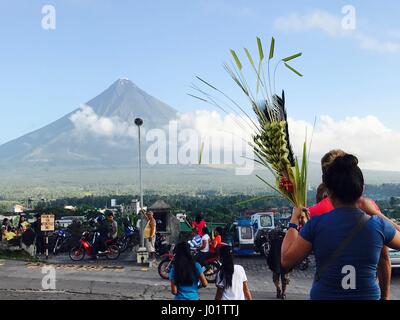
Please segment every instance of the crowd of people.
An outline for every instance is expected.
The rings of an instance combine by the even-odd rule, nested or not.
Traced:
[[[321,159],[322,173],[322,184],[317,188],[316,204],[308,208],[294,208],[287,230],[277,229],[270,233],[271,248],[267,260],[268,266],[272,270],[277,298],[285,299],[290,271],[312,253],[316,256],[316,271],[309,297],[314,300],[334,300],[338,299],[353,300],[390,300],[390,288],[391,268],[388,248],[400,250],[400,227],[382,213],[374,201],[363,196],[364,190],[364,178],[356,157],[341,150],[332,150]],[[190,244],[183,242],[176,246],[174,265],[170,273],[171,291],[176,300],[199,300],[198,289],[208,285],[202,265],[211,253],[209,248],[214,247],[221,263],[216,282],[216,300],[251,300],[252,298],[245,271],[242,266],[234,264],[231,249],[221,243],[221,230],[214,230],[212,240],[204,219],[199,214],[191,225],[198,235],[197,240],[200,244],[200,252],[196,258],[191,255]]]
[[[199,288],[208,286],[208,282],[206,278],[207,260],[216,255],[221,263],[221,268],[217,275],[215,300],[251,300],[252,296],[249,288],[245,270],[241,265],[234,264],[234,259],[230,247],[222,242],[223,229],[219,226],[210,232],[205,221],[202,216],[202,214],[198,214],[192,224],[194,235],[193,239],[188,242],[181,242],[174,248],[174,262],[170,272],[171,292],[175,296],[175,300],[199,300]],[[193,256],[192,251],[193,248],[198,248],[197,254]]]
[[[356,157],[341,150],[332,150],[321,159],[322,181],[317,190],[316,204],[308,208],[294,208],[290,221],[286,229],[277,228],[270,233],[270,251],[266,261],[273,274],[273,281],[276,287],[276,297],[285,300],[290,271],[313,252],[316,262],[316,271],[309,298],[319,300],[350,299],[363,300],[390,299],[390,288],[391,268],[389,256],[389,248],[400,250],[400,227],[384,215],[374,201],[363,196],[364,190],[364,178]],[[173,264],[169,275],[172,293],[176,300],[199,300],[199,288],[207,286],[207,261],[212,257],[217,257],[221,264],[216,279],[216,300],[251,300],[252,296],[244,267],[235,263],[230,247],[222,242],[223,229],[218,227],[210,231],[202,215],[198,214],[192,224],[192,229],[195,235],[191,241],[178,243],[175,248]],[[44,234],[41,230],[41,216],[36,214],[34,222],[30,224],[22,214],[16,226],[7,218],[3,219],[1,229],[1,239],[10,243],[20,243],[27,234],[34,237],[37,254],[44,253]],[[97,225],[95,231],[99,235],[93,245],[93,259],[104,249],[107,240],[116,239],[118,234],[118,225],[111,210],[96,219]],[[152,212],[145,212],[146,226],[143,233],[151,261],[156,259],[155,249],[156,229],[157,224]],[[193,247],[199,248],[197,254],[192,255]]]
[[[19,217],[18,222],[16,223],[8,218],[4,218],[2,222],[1,231],[1,240],[6,241],[9,245],[14,246],[20,246],[21,242],[26,243],[30,245],[36,241],[36,245],[38,253],[43,253],[42,249],[44,246],[44,239],[43,234],[40,229],[40,215],[35,215],[33,224],[29,223],[25,214],[21,214]],[[43,243],[40,241],[43,240]]]
[[[21,246],[22,243],[28,246],[34,244],[36,255],[39,256],[45,254],[45,234],[41,229],[41,214],[35,214],[33,218],[33,222],[29,223],[25,214],[21,214],[19,217],[18,224],[8,218],[3,218],[1,229],[1,240],[12,246]],[[93,243],[92,259],[96,259],[98,253],[105,250],[106,241],[110,239],[116,240],[118,235],[118,225],[114,218],[114,213],[111,211],[106,211],[104,215],[100,215],[93,221],[92,232],[98,232],[98,236]],[[79,220],[74,220],[70,228],[72,233],[71,238],[71,242],[77,243],[82,234],[82,226]]]

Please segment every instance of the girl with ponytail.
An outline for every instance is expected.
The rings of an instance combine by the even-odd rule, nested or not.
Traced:
[[[230,247],[225,245],[219,248],[219,258],[222,265],[220,270],[218,274],[216,283],[217,289],[215,300],[253,300],[248,286],[248,283],[245,271],[243,267],[239,265],[234,265],[233,257],[231,252]]]

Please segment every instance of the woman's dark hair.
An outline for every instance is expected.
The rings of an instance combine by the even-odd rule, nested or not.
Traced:
[[[18,224],[18,228],[20,228],[21,227],[22,219],[25,219],[25,216],[24,215],[20,215],[19,221]]]
[[[234,270],[234,266],[233,257],[229,246],[222,246],[219,250],[219,256],[221,264],[221,268],[219,272],[219,274],[221,281],[223,281],[225,289],[226,288],[230,288],[232,285],[232,281]]]
[[[195,262],[191,253],[189,244],[186,242],[182,242],[177,244],[174,250],[175,255],[174,260],[174,281],[176,285],[193,285],[193,278],[197,273],[195,265]]]
[[[323,182],[332,195],[344,204],[353,204],[361,197],[364,189],[364,180],[362,172],[358,165],[358,159],[354,156],[347,153],[346,155],[337,157],[323,175]]]
[[[9,219],[8,218],[4,218],[2,222],[2,225],[6,225],[8,223]]]
[[[203,219],[203,217],[201,213],[200,213],[196,215],[195,220],[198,225]]]
[[[328,196],[327,193],[327,189],[324,183],[321,183],[318,187],[316,191],[316,203],[318,203],[320,202]]]
[[[205,234],[209,235],[210,233],[208,227],[203,227],[202,231],[203,235]]]
[[[221,227],[216,227],[215,230],[218,234],[222,236],[223,230],[223,228]]]

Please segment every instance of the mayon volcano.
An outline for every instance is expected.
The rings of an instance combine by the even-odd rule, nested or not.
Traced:
[[[53,191],[61,188],[60,194],[64,194],[69,187],[73,193],[85,186],[92,192],[94,187],[99,192],[109,192],[109,188],[120,190],[119,186],[136,186],[138,181],[138,153],[137,128],[133,122],[138,116],[144,120],[144,131],[155,128],[165,129],[170,121],[179,119],[179,114],[175,109],[148,94],[127,79],[119,79],[103,92],[94,98],[60,119],[42,128],[0,146],[0,186],[10,189],[13,195],[17,189],[20,194],[31,193],[38,188],[37,193],[42,193],[41,186]],[[206,190],[213,189],[248,193],[265,190],[265,186],[255,177],[255,172],[264,176],[265,172],[256,167],[254,174],[238,177],[230,167],[191,164],[193,165],[150,165],[144,160],[144,174],[147,187],[164,191],[169,188],[175,192],[189,192],[189,190]],[[367,183],[400,182],[400,173],[375,171],[365,171]],[[310,163],[309,176],[310,185],[318,185],[321,178],[320,166],[316,163]],[[143,139],[144,152],[147,149]]]
[[[0,164],[4,166],[27,165],[65,166],[82,165],[86,166],[131,165],[137,160],[135,156],[137,152],[137,128],[134,123],[135,118],[140,117],[145,121],[144,129],[161,128],[167,125],[169,121],[175,119],[177,115],[176,110],[145,92],[128,79],[119,79],[103,92],[79,108],[66,115],[60,119],[42,128],[0,146]]]

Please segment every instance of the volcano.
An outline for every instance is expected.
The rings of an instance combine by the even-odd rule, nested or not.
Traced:
[[[177,114],[176,110],[141,89],[128,79],[119,79],[103,92],[88,102],[84,106],[75,110],[56,121],[42,128],[0,146],[0,164],[4,166],[27,165],[65,166],[78,165],[102,166],[131,165],[136,161],[137,139],[137,128],[134,123],[135,118],[139,117],[144,120],[144,129],[161,128],[167,125],[169,121],[175,119]]]

